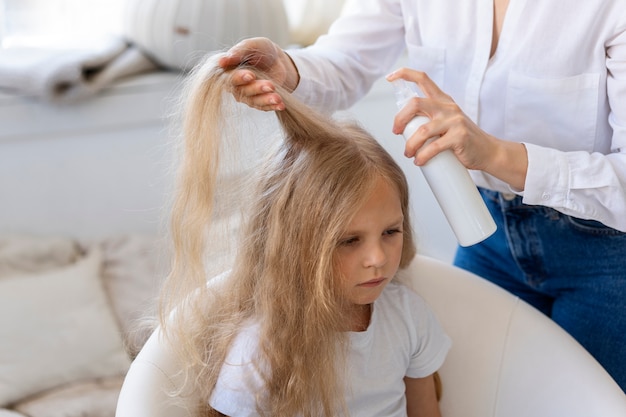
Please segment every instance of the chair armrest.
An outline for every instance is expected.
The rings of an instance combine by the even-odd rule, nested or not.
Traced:
[[[172,393],[181,388],[183,376],[179,373],[180,367],[173,353],[168,348],[158,328],[148,340],[130,367],[123,384],[117,404],[115,417],[192,417],[198,404],[198,398],[192,396],[178,397],[173,397]]]

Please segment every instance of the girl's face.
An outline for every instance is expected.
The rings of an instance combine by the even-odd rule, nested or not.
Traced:
[[[403,214],[397,189],[384,180],[379,179],[371,194],[346,228],[337,248],[337,256],[339,272],[343,278],[342,284],[349,303],[356,307],[370,304],[379,297],[387,283],[391,280],[398,270],[402,253],[403,243]]]

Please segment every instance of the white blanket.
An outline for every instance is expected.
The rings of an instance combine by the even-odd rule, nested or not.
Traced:
[[[36,97],[45,101],[70,102],[89,97],[119,78],[144,72],[158,70],[157,65],[147,57],[144,53],[121,37],[107,36],[80,42],[64,43],[57,46],[35,47],[15,47],[0,49],[0,88],[7,92]]]

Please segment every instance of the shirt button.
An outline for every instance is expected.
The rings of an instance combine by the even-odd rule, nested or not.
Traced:
[[[544,192],[541,197],[543,201],[549,200],[551,196],[549,193],[545,192]]]

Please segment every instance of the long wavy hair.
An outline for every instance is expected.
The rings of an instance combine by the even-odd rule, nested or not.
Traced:
[[[160,322],[164,333],[183,363],[187,384],[183,391],[194,392],[205,401],[209,399],[232,341],[244,323],[253,318],[260,326],[256,363],[266,386],[266,393],[257,405],[259,414],[269,416],[333,416],[345,409],[343,367],[347,345],[346,322],[343,294],[339,293],[336,251],[338,242],[355,213],[364,202],[380,178],[397,188],[404,217],[401,268],[407,266],[416,253],[409,218],[408,184],[402,170],[378,142],[356,123],[337,120],[314,111],[297,100],[286,91],[279,90],[287,109],[279,112],[261,112],[235,102],[230,91],[230,72],[216,65],[219,55],[214,55],[196,68],[186,84],[182,128],[182,154],[170,225],[174,256],[171,271],[164,284],[160,306]],[[243,140],[240,127],[251,119],[252,112],[274,120],[280,138],[270,153],[268,149],[254,150],[255,157],[270,154],[264,161],[233,180],[232,165],[237,159],[236,144]],[[228,213],[243,212],[237,234],[230,228],[223,237],[234,242],[223,279],[212,280],[212,246],[223,239],[212,238],[211,230]],[[204,408],[201,414],[216,415],[215,411]],[[257,130],[253,136],[265,133]]]

